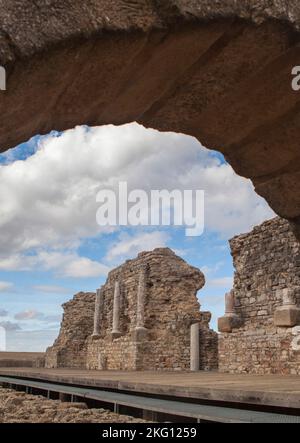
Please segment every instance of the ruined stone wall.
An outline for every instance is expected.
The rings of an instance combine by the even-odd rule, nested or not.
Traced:
[[[99,329],[96,334],[94,329],[95,293],[79,293],[69,302],[64,304],[64,315],[59,335],[53,346],[46,351],[46,367],[73,367],[93,369],[128,370],[190,370],[190,328],[193,323],[199,323],[199,343],[200,369],[208,370],[217,368],[217,334],[209,328],[210,312],[201,312],[196,292],[204,285],[205,279],[201,271],[189,265],[168,248],[140,253],[136,259],[127,261],[121,266],[111,271],[105,284],[101,289],[101,305],[96,317],[99,323]],[[119,289],[119,317],[118,333],[113,335],[115,289],[117,281]],[[138,295],[141,285],[141,271],[143,275],[143,316],[138,307]]]
[[[84,293],[82,292],[75,295],[73,299],[63,305],[64,311],[60,332],[52,347],[49,347],[46,352],[46,358],[45,365],[47,368],[66,367],[83,368],[86,364],[86,357],[87,353],[86,340],[93,330],[93,320],[95,301],[95,293]]]
[[[291,318],[291,313],[297,313],[300,306],[300,245],[287,222],[277,217],[258,226],[249,234],[236,237],[230,241],[235,270],[233,293],[235,300],[235,311],[240,323],[233,327],[232,332],[222,333],[219,338],[219,367],[221,371],[236,373],[279,374],[300,374],[300,351],[294,350],[292,344],[297,339],[297,323],[300,324],[300,319]],[[288,304],[283,314],[281,310],[287,293],[293,305]],[[275,318],[279,308],[281,318],[285,314],[285,319]],[[277,326],[276,323],[286,323],[286,326]]]
[[[209,325],[211,318],[211,312],[201,312],[201,318],[199,339],[200,363],[200,370],[210,371],[218,369],[218,334],[210,329]]]
[[[87,366],[92,369],[147,370],[186,370],[190,368],[190,327],[192,323],[200,322],[200,339],[204,350],[209,346],[213,347],[208,356],[202,355],[201,365],[204,369],[217,368],[217,357],[216,334],[208,328],[209,313],[201,313],[199,303],[196,296],[197,291],[204,285],[204,276],[199,270],[188,265],[185,261],[178,257],[169,249],[156,249],[156,250],[139,254],[137,259],[128,261],[123,265],[111,272],[105,285],[102,289],[103,293],[102,311],[100,315],[101,330],[99,337],[89,337],[88,342],[88,349]],[[137,333],[137,294],[141,269],[145,270],[145,285],[144,326],[146,330],[141,333]],[[120,313],[120,337],[113,338],[112,333],[114,289],[116,281],[120,281],[120,296],[121,300]]]

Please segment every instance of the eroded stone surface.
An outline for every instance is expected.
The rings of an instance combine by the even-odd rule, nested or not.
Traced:
[[[218,320],[218,328],[219,332],[226,333],[231,333],[233,329],[239,328],[241,324],[241,320],[237,315],[233,314],[234,315],[220,317]]]
[[[235,237],[230,243],[235,267],[235,274],[233,291],[236,299],[235,306],[236,312],[244,322],[240,325],[219,335],[219,367],[221,371],[236,373],[276,374],[300,374],[300,349],[299,345],[300,333],[294,326],[300,325],[300,319],[298,315],[300,304],[300,245],[293,233],[288,222],[277,217],[255,228],[251,233]]]
[[[300,309],[296,306],[283,306],[276,309],[274,317],[274,322],[275,326],[284,327],[289,327],[289,328],[300,325]]]
[[[53,346],[47,349],[46,356],[46,367],[85,367],[87,350],[85,344],[87,337],[91,335],[93,331],[93,325],[95,301],[95,293],[84,293],[82,292],[75,295],[73,299],[63,305],[64,313],[62,323],[63,327],[62,332],[55,341]]]
[[[94,318],[95,294],[78,294],[73,301],[64,304],[65,312],[59,336],[53,347],[48,349],[46,355],[46,367],[86,367],[90,369],[111,370],[190,370],[190,328],[193,323],[199,323],[199,351],[200,369],[217,369],[217,334],[209,328],[210,312],[200,312],[200,306],[196,296],[197,292],[204,284],[204,276],[200,270],[189,265],[168,248],[158,248],[153,251],[140,253],[136,259],[127,261],[121,266],[111,271],[105,284],[101,289],[103,300],[100,315],[98,335],[92,335]],[[113,330],[115,323],[113,309],[118,297],[118,335]],[[141,304],[143,304],[143,314],[141,315]]]
[[[6,66],[8,74],[7,91],[1,94],[0,150],[7,149],[38,133],[46,133],[53,129],[62,130],[81,124],[97,125],[109,123],[120,124],[134,121],[162,130],[183,132],[195,136],[207,147],[221,150],[238,174],[251,178],[258,193],[265,197],[277,214],[294,221],[299,232],[300,202],[299,178],[300,162],[298,143],[300,134],[299,95],[291,89],[291,68],[299,63],[300,55],[299,40],[300,8],[298,0],[223,0],[88,0],[58,1],[2,0],[0,4],[0,64]]]
[[[241,326],[242,324],[242,319],[237,315],[236,310],[236,303],[234,291],[231,291],[225,295],[225,315],[222,317],[218,319],[218,328],[219,332],[223,332],[228,333],[232,332],[232,330],[237,328]]]
[[[106,423],[126,423],[143,422],[145,421],[124,415],[116,414],[104,409],[87,409],[86,403],[77,403],[63,402],[56,400],[48,400],[44,397],[35,395],[30,395],[12,390],[0,388],[0,423]]]

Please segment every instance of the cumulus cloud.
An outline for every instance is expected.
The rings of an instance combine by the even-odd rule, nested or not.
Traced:
[[[57,136],[43,138],[28,158],[0,166],[0,270],[31,270],[37,265],[46,270],[52,270],[62,276],[73,277],[89,277],[103,275],[108,271],[107,266],[79,255],[77,251],[83,239],[111,232],[112,228],[100,228],[96,222],[97,203],[96,196],[100,189],[117,188],[119,181],[127,181],[129,189],[202,189],[206,192],[205,215],[205,228],[219,232],[226,237],[248,230],[254,225],[274,215],[264,201],[255,194],[251,182],[236,175],[230,166],[221,162],[219,158],[213,155],[194,139],[180,134],[164,133],[146,129],[136,123],[122,127],[106,126],[93,128],[79,127]],[[120,245],[114,244],[107,257],[111,260],[118,256],[131,254],[139,249],[136,240],[123,238]],[[153,235],[145,238],[145,248],[158,243]],[[163,236],[157,238],[163,245],[166,241]]]
[[[83,278],[105,276],[111,268],[98,262],[85,257],[80,257],[76,252],[60,251],[38,251],[34,255],[18,254],[11,256],[8,258],[0,258],[0,270],[8,271],[13,270],[25,271],[37,268],[47,271],[52,271],[59,277]]]
[[[229,276],[228,277],[224,277],[218,278],[210,279],[207,281],[207,285],[217,287],[228,288],[232,288],[233,286],[233,277]]]
[[[110,261],[117,259],[121,261],[122,259],[135,257],[139,252],[151,250],[157,247],[164,247],[169,239],[169,235],[165,232],[159,231],[155,231],[153,232],[144,232],[134,235],[130,235],[126,233],[121,234],[118,239],[115,243],[111,245],[110,249],[107,255],[107,259]]]
[[[8,313],[9,312],[3,309],[0,309],[0,317],[7,317]]]
[[[36,258],[41,267],[46,270],[54,270],[58,276],[63,277],[82,278],[103,276],[107,274],[110,268],[98,262],[85,257],[79,257],[76,253],[54,252],[49,252],[43,251],[38,254]]]
[[[62,286],[50,285],[33,285],[33,289],[38,292],[45,293],[59,294],[70,293],[70,289],[66,288]]]
[[[13,287],[13,283],[4,281],[0,281],[0,292],[4,292],[11,289]]]
[[[40,314],[38,311],[34,310],[27,310],[25,311],[20,312],[16,314],[15,314],[14,318],[17,320],[30,320],[39,318]]]
[[[14,318],[17,320],[22,321],[31,321],[36,320],[41,321],[47,323],[56,323],[60,321],[61,319],[61,315],[59,314],[52,314],[54,315],[45,314],[34,309],[28,309],[30,310],[25,310],[15,314]]]
[[[86,278],[93,277],[106,276],[110,269],[108,266],[102,264],[88,258],[84,257],[79,257],[73,260],[70,260],[64,264],[62,270],[57,272],[62,276],[74,278]]]

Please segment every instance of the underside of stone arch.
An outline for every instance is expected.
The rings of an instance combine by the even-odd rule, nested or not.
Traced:
[[[182,132],[196,137],[207,147],[221,151],[237,173],[252,180],[258,193],[264,197],[277,214],[292,221],[300,229],[300,154],[298,142],[300,135],[300,94],[291,89],[291,69],[300,62],[299,32],[300,8],[298,1],[260,1],[258,6],[256,1],[148,0],[66,0],[62,2],[55,0],[0,0],[0,64],[7,70],[7,90],[0,93],[0,150],[4,151],[37,134],[44,134],[53,129],[64,130],[79,124],[97,125],[106,124],[120,124],[135,121],[160,130]]]

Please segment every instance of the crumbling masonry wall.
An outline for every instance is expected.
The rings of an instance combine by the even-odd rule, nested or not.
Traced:
[[[234,303],[234,315],[232,311],[219,321],[219,327],[226,329],[233,320],[233,326],[231,332],[223,332],[219,338],[219,367],[221,371],[235,373],[276,374],[300,374],[300,333],[297,327],[300,323],[299,309],[300,305],[300,245],[293,233],[288,222],[278,217],[259,226],[249,234],[237,236],[230,242],[235,269],[234,286],[231,296]]]
[[[140,370],[188,370],[190,366],[190,328],[193,323],[199,323],[200,335],[200,369],[215,369],[217,365],[217,334],[209,329],[210,313],[202,313],[196,296],[197,292],[204,284],[204,277],[201,271],[189,265],[166,247],[149,252],[145,252],[138,255],[137,259],[128,261],[123,265],[110,273],[107,281],[102,290],[103,298],[100,315],[100,331],[99,336],[89,337],[88,342],[88,349],[87,366],[91,369]],[[119,326],[120,336],[114,337],[112,332],[114,295],[116,282],[120,283],[120,322]],[[139,326],[137,299],[141,273],[143,273],[144,296],[143,317],[143,324]]]
[[[79,368],[84,368],[86,364],[87,350],[86,343],[87,337],[93,332],[93,320],[95,300],[95,293],[88,293],[80,292],[74,296],[72,300],[63,305],[64,313],[59,335],[52,346],[47,349],[45,365],[48,368],[66,367]]]
[[[190,370],[190,351],[191,325],[195,323],[199,324],[199,369],[217,369],[217,334],[209,328],[210,312],[201,312],[196,292],[204,285],[205,280],[201,271],[189,265],[168,248],[160,248],[150,252],[142,252],[136,259],[127,261],[121,266],[111,271],[104,286],[95,294],[77,294],[72,301],[64,305],[65,312],[59,336],[52,347],[46,351],[46,367],[78,367],[91,369],[126,370]],[[100,297],[96,305],[96,323],[94,320],[95,300]]]

